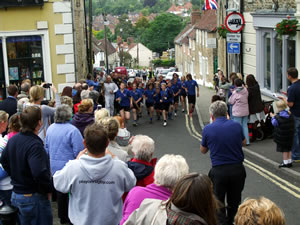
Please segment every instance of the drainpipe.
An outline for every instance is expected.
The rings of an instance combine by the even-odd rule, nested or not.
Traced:
[[[75,7],[74,0],[71,1],[72,13],[72,22],[73,38],[73,42],[74,58],[75,75],[75,83],[79,82],[78,81],[78,74],[77,63],[78,65],[77,60],[76,54],[77,52],[77,48],[76,44],[77,44],[76,40],[76,36],[75,21]]]
[[[240,51],[240,71],[242,75],[243,76],[244,76],[244,72],[243,59],[243,29],[241,32],[241,36]],[[243,16],[244,6],[244,1],[242,0],[240,0],[240,12]]]
[[[298,70],[299,72],[300,68],[300,0],[296,0],[296,12],[295,16],[298,21],[297,33],[296,46],[296,67]]]

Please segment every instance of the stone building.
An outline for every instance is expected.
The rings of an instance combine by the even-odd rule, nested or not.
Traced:
[[[203,85],[212,86],[212,81],[215,70],[217,53],[216,46],[216,34],[217,18],[215,9],[208,11],[204,11],[202,16],[200,12],[193,12],[192,15],[191,24],[188,24],[184,29],[175,39],[175,61],[179,71],[185,73],[183,74],[191,73],[195,79],[200,79],[203,83]]]
[[[26,5],[19,5],[19,0],[13,0],[9,1],[0,1],[0,96],[5,95],[5,87],[11,84],[15,84],[19,86],[24,79],[30,79],[33,84],[39,84],[43,82],[54,83],[60,92],[66,86],[71,86],[79,79],[86,75],[87,71],[87,62],[85,30],[84,15],[84,0],[79,0],[63,1],[59,0],[45,1],[41,0],[33,1],[27,1]]]

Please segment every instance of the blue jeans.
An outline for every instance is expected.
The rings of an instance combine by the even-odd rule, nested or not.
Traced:
[[[19,194],[12,192],[12,196],[11,201],[13,206],[17,207],[19,211],[18,214],[20,225],[51,225],[53,224],[53,220],[51,207],[50,202],[46,196],[36,193],[35,193],[30,196],[24,196],[23,194]]]
[[[292,159],[295,160],[300,160],[300,117],[298,117],[294,116],[294,123],[295,127],[293,143],[292,152]]]
[[[245,136],[246,140],[246,144],[250,144],[249,136],[248,127],[248,116],[240,117],[235,117],[234,115],[233,120],[239,123],[242,127],[244,136]]]

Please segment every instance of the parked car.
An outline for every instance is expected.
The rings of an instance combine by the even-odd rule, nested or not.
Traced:
[[[136,75],[135,71],[132,69],[127,69],[129,79],[131,77],[135,77]]]
[[[162,76],[163,76],[164,79],[166,76],[170,71],[169,69],[163,69],[161,70],[160,70],[157,76],[157,77]]]
[[[116,67],[115,69],[115,73],[121,74],[125,74],[127,78],[128,75],[126,67]]]
[[[179,76],[179,80],[183,75],[182,72],[168,72],[168,73],[165,78],[165,80],[172,80],[173,78],[173,74],[175,73]]]

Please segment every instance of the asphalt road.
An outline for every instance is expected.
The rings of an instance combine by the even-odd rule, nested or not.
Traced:
[[[162,127],[162,121],[156,121],[152,124],[149,124],[148,118],[146,112],[143,113],[143,118],[139,120],[139,124],[136,128],[132,126],[132,120],[127,127],[134,135],[139,134],[144,134],[149,136],[154,139],[156,146],[154,156],[159,158],[165,154],[180,154],[186,158],[190,168],[190,172],[197,172],[207,174],[212,165],[208,154],[204,155],[200,152],[201,129],[199,123],[197,115],[195,113],[191,121],[185,114],[180,111],[175,119],[168,122],[168,127]],[[243,199],[251,197],[256,198],[260,196],[264,196],[275,202],[284,212],[286,216],[287,225],[300,225],[300,215],[299,211],[300,205],[300,189],[299,180],[287,177],[280,173],[279,169],[270,168],[253,158],[246,158],[245,163],[247,173],[247,177],[244,191],[243,192]],[[207,111],[209,109],[202,109]]]

